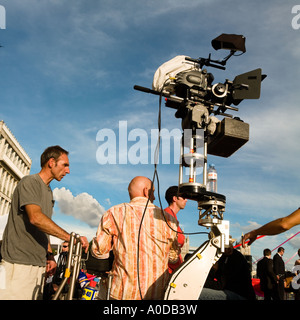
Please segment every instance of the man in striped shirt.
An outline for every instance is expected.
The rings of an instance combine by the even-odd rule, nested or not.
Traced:
[[[113,277],[110,294],[110,298],[120,300],[163,299],[165,288],[169,280],[168,265],[168,256],[172,245],[176,244],[176,231],[179,224],[173,216],[163,211],[152,203],[155,198],[151,180],[145,177],[138,176],[131,181],[128,188],[130,202],[114,206],[104,213],[101,219],[96,236],[93,240],[92,253],[96,258],[100,258],[113,249],[114,261],[111,272]]]

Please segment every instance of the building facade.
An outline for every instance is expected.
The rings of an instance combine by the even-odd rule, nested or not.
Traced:
[[[10,209],[12,195],[15,188],[17,184],[21,179],[21,178],[30,173],[30,170],[32,161],[28,155],[11,132],[4,122],[5,121],[0,121],[0,216],[3,215],[8,214]]]

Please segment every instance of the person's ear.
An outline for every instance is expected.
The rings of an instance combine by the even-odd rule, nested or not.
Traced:
[[[54,158],[50,158],[48,161],[48,167],[51,168],[55,166],[56,164],[56,162]]]
[[[144,197],[148,198],[149,193],[149,189],[145,187],[144,189],[143,187],[143,193]]]

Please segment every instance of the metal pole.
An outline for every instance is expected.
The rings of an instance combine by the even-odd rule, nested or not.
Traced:
[[[75,234],[73,231],[70,235],[69,251],[68,256],[66,268],[63,281],[61,283],[52,299],[53,300],[57,300],[61,292],[70,276],[71,272],[70,271],[72,263],[73,245],[74,247]]]
[[[75,251],[73,265],[73,270],[70,283],[70,287],[67,296],[67,300],[72,300],[74,292],[75,285],[78,275],[79,268],[80,258],[81,248],[80,235],[78,234],[76,234],[76,238]]]
[[[112,282],[112,278],[113,276],[110,272],[108,275],[108,288],[107,293],[106,300],[110,300],[110,294]]]
[[[206,189],[207,181],[207,151],[208,153],[207,148],[207,133],[205,129],[204,131],[204,148],[203,153],[204,157],[203,174],[203,184],[205,187]]]

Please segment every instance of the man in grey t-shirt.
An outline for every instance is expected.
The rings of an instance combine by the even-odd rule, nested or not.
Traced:
[[[20,181],[15,190],[13,195],[12,202],[7,224],[3,236],[3,240],[1,248],[2,260],[0,267],[1,268],[0,287],[0,300],[5,299],[35,299],[39,298],[42,291],[42,277],[45,271],[50,272],[55,270],[56,265],[49,242],[48,235],[52,235],[66,241],[70,241],[70,234],[56,224],[51,220],[53,207],[54,204],[52,191],[49,185],[53,179],[60,181],[65,175],[70,173],[69,168],[68,152],[57,145],[46,149],[41,156],[41,171],[37,174],[26,176]],[[82,246],[87,250],[88,246],[88,242],[85,237],[81,237]]]

